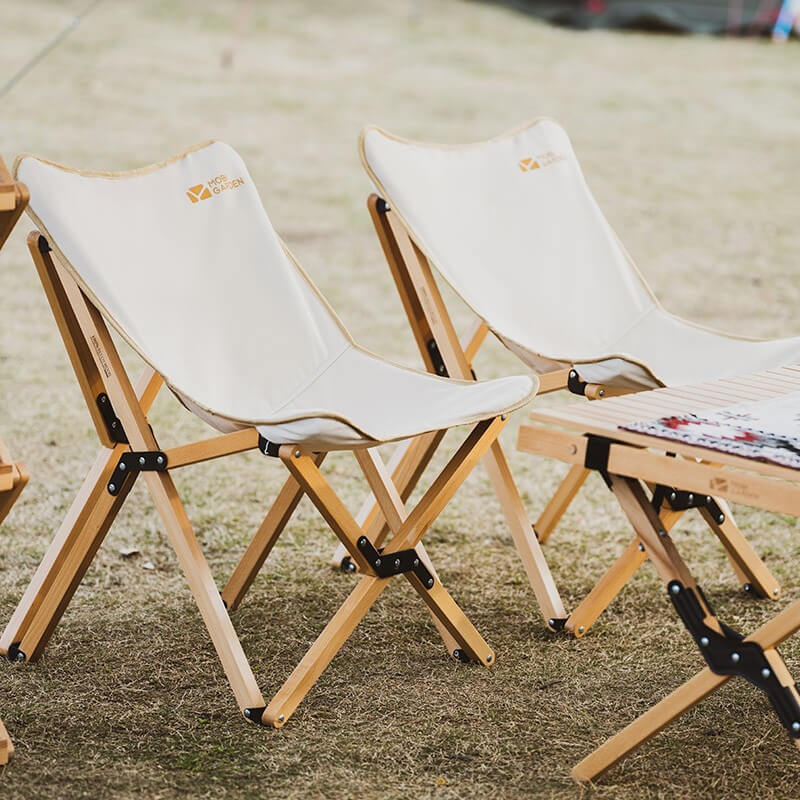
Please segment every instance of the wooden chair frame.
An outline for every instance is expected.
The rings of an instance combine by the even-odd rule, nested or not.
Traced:
[[[800,746],[800,694],[776,647],[800,629],[800,601],[796,601],[744,639],[718,620],[668,533],[673,514],[659,495],[647,494],[647,488],[665,484],[703,497],[711,488],[728,500],[800,517],[800,474],[795,470],[617,429],[625,413],[641,413],[643,408],[655,408],[651,416],[683,412],[671,404],[671,397],[688,397],[690,402],[710,405],[715,395],[731,387],[690,387],[672,390],[669,397],[656,398],[643,396],[617,410],[570,417],[570,409],[536,412],[532,416],[539,423],[566,425],[582,433],[532,425],[521,426],[517,447],[523,451],[558,459],[573,465],[595,464],[637,535],[631,547],[647,555],[667,588],[667,593],[702,654],[709,665],[577,764],[571,773],[578,782],[593,781],[674,720],[738,674],[766,692],[795,745]],[[763,397],[790,390],[790,380],[800,389],[800,366],[763,378],[770,387]],[[740,549],[731,549],[731,553],[739,557]]]
[[[353,451],[393,536],[379,554],[366,532],[345,507],[318,469],[326,454],[294,445],[271,445],[252,428],[161,451],[146,415],[164,381],[148,366],[134,387],[130,382],[102,316],[62,265],[55,259],[45,238],[34,230],[27,243],[103,447],[0,640],[0,652],[17,661],[37,660],[138,476],[141,471],[242,712],[247,719],[280,728],[284,724],[393,577],[405,576],[427,605],[451,653],[459,660],[493,664],[494,654],[438,580],[421,543],[424,534],[484,453],[492,446],[507,420],[504,415],[478,423],[414,508],[407,511],[375,449]],[[307,494],[363,573],[359,582],[269,704],[265,702],[231,623],[225,595],[235,603],[242,586],[249,585],[303,494]],[[171,477],[172,469],[257,448],[280,459],[291,475],[263,522],[225,592],[219,593]]]
[[[636,544],[627,548],[598,582],[590,594],[567,616],[541,548],[591,472],[580,465],[573,465],[532,527],[499,440],[483,460],[542,613],[552,629],[563,629],[577,637],[584,635],[648,557]],[[487,325],[479,319],[465,337],[459,338],[427,259],[411,237],[401,220],[378,195],[368,196],[367,207],[427,371],[468,380],[477,378],[471,363],[489,332]],[[722,543],[742,587],[758,596],[778,599],[781,587],[738,529],[727,506],[722,524],[704,514],[705,520]],[[440,434],[431,434],[398,445],[389,463],[392,478],[402,498],[408,498],[442,440]],[[389,532],[374,497],[368,496],[357,517],[379,542]],[[539,395],[566,389],[571,382],[575,386],[577,377],[570,367],[540,375]],[[590,401],[628,393],[615,387],[578,382],[581,391]],[[341,545],[333,555],[332,564],[347,569],[356,568]],[[669,514],[664,523],[672,527],[685,511],[678,510]]]
[[[30,196],[26,186],[13,180],[2,158],[0,158],[0,249],[2,248],[27,204]],[[5,445],[0,440],[0,524],[2,523],[28,482],[29,476],[24,464],[13,462]],[[14,746],[2,721],[0,719],[0,765],[8,763],[14,751]]]

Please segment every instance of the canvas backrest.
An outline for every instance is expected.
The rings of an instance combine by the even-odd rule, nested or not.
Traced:
[[[657,303],[591,195],[566,132],[552,120],[540,119],[519,130],[482,144],[452,147],[409,142],[370,126],[361,135],[361,158],[376,185],[438,271],[475,312],[497,333],[551,358],[578,359],[590,357],[614,342]]]
[[[169,384],[204,409],[237,419],[252,419],[253,408],[277,410],[349,345],[347,332],[301,270],[288,257],[265,212],[255,186],[240,156],[230,147],[218,141],[199,146],[165,163],[125,173],[80,173],[27,155],[17,160],[16,175],[28,185],[31,195],[30,213],[92,301],[138,352],[162,374]]]

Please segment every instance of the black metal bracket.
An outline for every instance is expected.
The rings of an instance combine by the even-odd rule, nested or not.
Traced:
[[[142,471],[167,471],[167,455],[160,451],[129,451],[122,455],[107,485],[108,493],[114,496],[118,495],[131,475],[135,475]]]
[[[562,618],[552,618],[548,620],[548,625],[553,631],[558,632],[564,630],[568,617]]]
[[[427,341],[426,346],[436,374],[442,377],[450,377],[435,339],[432,338]]]
[[[655,488],[652,498],[652,504],[657,513],[665,502],[672,510],[681,511],[696,508],[706,508],[716,522],[721,525],[725,520],[725,516],[714,498],[708,495],[694,493],[659,484]]]
[[[263,714],[266,709],[266,705],[262,707],[249,707],[244,709],[243,714],[247,720],[259,725],[263,724],[262,719]]]
[[[272,442],[259,434],[258,439],[258,449],[265,455],[274,457],[278,457],[279,453],[280,444]]]
[[[570,392],[577,395],[584,396],[587,383],[581,380],[576,370],[570,369],[568,376],[567,387]]]
[[[658,513],[665,502],[672,510],[682,511],[694,508],[706,509],[717,524],[724,524],[725,516],[717,502],[712,496],[678,489],[661,484],[657,484],[653,492],[651,503]],[[676,453],[668,453],[668,457],[676,457]]]
[[[110,439],[117,444],[128,444],[128,439],[121,422],[115,413],[112,403],[106,393],[101,393],[96,397],[96,402],[99,410],[107,429]]]
[[[48,241],[44,236],[40,234],[37,242],[37,246],[39,250],[42,254],[46,254],[52,251],[52,249]]]
[[[668,584],[668,594],[679,616],[694,639],[709,668],[716,674],[742,677],[765,693],[770,701],[781,723],[793,739],[800,739],[800,706],[790,688],[782,685],[775,675],[762,647],[754,641],[745,641],[742,635],[722,623],[722,634],[704,624],[705,614],[695,591],[676,580]]]
[[[386,214],[390,209],[389,205],[384,198],[378,196],[376,203],[376,209],[379,214]]]
[[[430,589],[434,587],[434,578],[419,557],[417,551],[413,548],[399,551],[384,555],[383,550],[377,550],[367,537],[361,536],[357,542],[358,549],[366,558],[378,577],[385,578],[413,571],[425,588]]]
[[[596,470],[600,475],[608,486],[611,486],[608,470],[608,466],[610,446],[615,443],[614,440],[590,434],[586,436],[587,441],[584,459],[584,466],[588,469]]]

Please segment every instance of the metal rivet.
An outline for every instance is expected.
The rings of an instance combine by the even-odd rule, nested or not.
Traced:
[[[724,523],[725,519],[725,518],[724,514],[720,514],[717,519],[718,524],[720,524]]]
[[[156,460],[159,465],[162,465],[164,462],[164,457],[159,455]]]
[[[491,663],[493,660],[493,655],[489,654],[491,655],[487,655],[486,659],[487,663]]]
[[[429,578],[427,582],[427,586],[428,588],[432,588],[434,584],[434,582],[433,578]]]
[[[709,641],[708,637],[704,636],[700,637],[700,642],[701,646],[705,647],[709,645]]]
[[[770,677],[771,673],[770,669],[769,669],[765,667],[761,670],[761,674],[762,678],[766,679]]]
[[[301,456],[301,452],[300,450],[296,450],[294,453],[295,458],[299,458]]]
[[[671,502],[675,502],[677,498],[677,496],[675,492],[674,491],[670,493],[670,500]]]
[[[667,531],[665,530],[659,530],[658,535],[663,538],[667,536]]]
[[[743,588],[745,592],[751,592],[752,590],[752,585],[749,583],[745,583],[747,584],[744,584]]]
[[[677,595],[681,591],[681,587],[677,584],[673,584],[670,588],[670,590],[673,594]]]
[[[501,421],[505,421],[507,418],[507,414],[502,414],[501,417]]]
[[[107,398],[104,394],[100,399],[101,404],[105,404],[107,402]]]
[[[579,634],[583,634],[585,631],[585,626],[580,626],[578,630]]]
[[[413,566],[416,567],[418,567],[420,562],[418,558],[415,558],[413,562]]]
[[[779,590],[777,587],[773,589],[773,595],[776,596],[779,594]]]
[[[112,492],[116,491],[116,486],[112,483],[108,485],[108,488],[111,493]]]
[[[354,562],[350,561],[347,565],[347,571],[352,573],[356,571],[356,566]]]
[[[396,559],[394,563],[395,568],[399,568],[401,564],[401,563],[400,559]]]
[[[741,659],[741,655],[737,652],[735,652],[731,654],[731,661],[734,663],[738,663]]]
[[[244,716],[249,719],[251,716],[251,710],[248,708],[244,710]]]
[[[377,558],[374,563],[374,564],[376,567],[381,565],[381,559],[379,558]]]
[[[140,456],[138,460],[139,464],[142,466],[144,466],[146,462],[144,456]]]
[[[24,662],[26,660],[26,656],[24,652],[22,651],[18,651],[15,656],[15,660],[20,663]]]
[[[455,660],[460,660],[460,658],[461,654],[459,649],[454,649],[453,653],[452,654]]]
[[[366,544],[367,540],[365,536],[364,538],[363,536],[359,539],[358,544],[362,546]]]
[[[278,717],[278,721],[282,724],[285,720],[285,716],[284,714],[280,714]]]
[[[555,619],[551,619],[553,618],[549,619],[548,623],[550,627],[555,627]]]
[[[688,501],[690,504],[694,502],[694,496],[691,492],[688,496]]]
[[[639,551],[644,552],[645,550],[645,546],[641,543],[639,543],[638,547]]]
[[[706,496],[705,500],[706,504],[710,504],[712,501],[712,500],[711,496]]]
[[[598,394],[599,394],[600,397],[604,397],[605,395],[605,390],[601,389]]]
[[[120,471],[125,471],[126,469],[127,468],[125,463],[124,462],[120,462],[119,467]]]
[[[792,723],[792,730],[796,732],[800,731],[800,722],[796,721]]]

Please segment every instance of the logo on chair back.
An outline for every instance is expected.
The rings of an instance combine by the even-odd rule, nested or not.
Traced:
[[[213,196],[222,194],[225,191],[238,188],[244,184],[244,179],[240,177],[239,178],[229,179],[224,173],[210,179],[205,183],[195,185],[188,188],[186,195],[192,203],[197,203],[204,200],[211,199]]]
[[[547,151],[534,157],[529,157],[521,159],[518,163],[519,169],[523,172],[530,172],[545,167],[549,166],[557,162],[566,160],[566,156],[557,154],[551,151]]]

